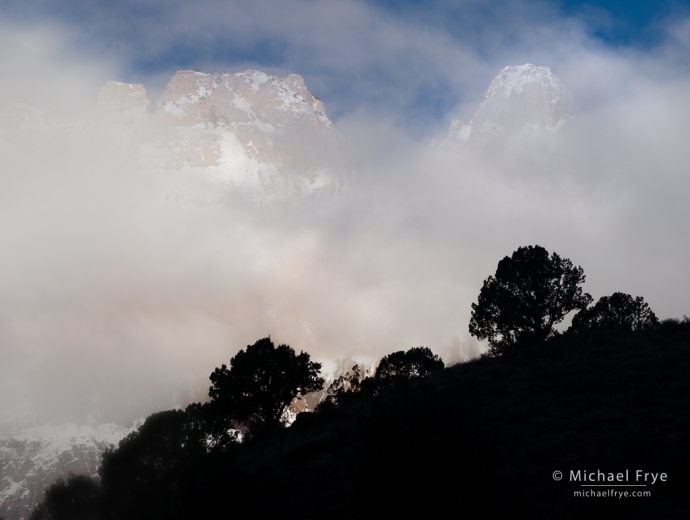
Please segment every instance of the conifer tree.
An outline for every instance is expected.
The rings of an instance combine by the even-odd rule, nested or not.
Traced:
[[[591,302],[591,296],[583,291],[581,286],[586,279],[581,267],[573,265],[571,261],[554,253],[550,255],[543,247],[536,245],[518,248],[510,257],[505,257],[499,262],[495,275],[486,279],[480,292],[477,303],[472,304],[472,315],[469,327],[470,333],[479,339],[488,339],[491,355],[499,355],[519,343],[537,343],[545,340],[554,333],[553,327],[572,311],[584,308]]]

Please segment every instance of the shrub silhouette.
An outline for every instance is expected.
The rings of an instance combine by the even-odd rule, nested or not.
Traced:
[[[495,275],[485,280],[476,303],[472,304],[472,313],[469,330],[474,337],[488,340],[491,355],[499,355],[518,343],[540,343],[553,334],[553,326],[563,320],[569,312],[586,307],[591,301],[591,296],[583,292],[581,286],[586,279],[581,267],[575,267],[569,259],[563,259],[555,253],[550,255],[542,246],[519,247],[510,257],[504,257],[499,263]]]
[[[230,361],[230,369],[223,365],[212,373],[210,378],[213,383],[209,390],[209,395],[212,399],[210,407],[217,430],[225,428],[226,431],[241,423],[252,433],[278,428],[281,424],[281,418],[293,399],[322,389],[324,380],[318,376],[322,364],[310,361],[309,353],[301,352],[298,356],[289,345],[280,344],[276,347],[268,336],[238,352]]]
[[[44,501],[35,508],[31,515],[30,520],[91,520],[97,517],[98,505],[98,500],[100,489],[98,481],[90,476],[80,475],[76,476],[70,473],[66,483],[61,477],[44,492]]]
[[[632,297],[631,295],[619,292],[615,292],[610,296],[601,297],[593,307],[581,309],[574,317],[569,331],[599,330],[610,329],[631,331],[652,329],[659,326],[659,321],[642,297]]]

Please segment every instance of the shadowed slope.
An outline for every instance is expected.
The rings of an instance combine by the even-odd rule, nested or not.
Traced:
[[[318,519],[383,518],[447,518],[449,510],[460,516],[476,510],[489,517],[519,519],[578,518],[687,518],[690,450],[690,322],[664,321],[657,330],[588,332],[557,336],[539,345],[516,349],[496,358],[487,357],[379,391],[375,397],[355,396],[341,407],[332,407],[321,413],[300,413],[293,426],[220,451],[184,458],[184,478],[170,481],[176,474],[164,471],[154,493],[140,493],[128,518],[158,518],[144,513],[169,511],[164,518],[227,517],[233,512],[250,508],[254,518]],[[642,488],[614,488],[618,491],[650,491],[648,498],[576,497],[574,492],[614,490],[609,480],[573,481],[571,474],[626,474],[628,481],[614,483],[641,484],[636,472],[666,474],[666,479]],[[110,499],[121,505],[132,497],[111,495]],[[126,472],[117,477],[126,483],[137,483]],[[555,471],[562,471],[562,481],[553,478]],[[598,484],[604,487],[583,488],[581,484]],[[191,454],[185,443],[181,452]],[[182,420],[184,412],[174,412]]]
[[[603,332],[575,337],[557,337],[540,346],[510,353],[497,359],[484,359],[450,368],[438,374],[368,401],[363,400],[333,417],[300,416],[291,435],[311,438],[282,456],[292,464],[276,463],[264,468],[289,486],[290,475],[300,476],[302,488],[312,490],[310,511],[348,502],[363,517],[408,513],[433,514],[474,505],[507,513],[513,518],[565,518],[600,517],[641,518],[646,517],[683,518],[689,504],[686,495],[690,462],[690,323],[665,323],[660,330],[633,333]],[[583,482],[569,482],[571,469],[608,472],[629,471],[631,485],[636,471],[668,473],[667,482],[639,489],[651,491],[651,497],[622,499],[573,497]],[[556,482],[551,475],[559,469],[565,476]]]

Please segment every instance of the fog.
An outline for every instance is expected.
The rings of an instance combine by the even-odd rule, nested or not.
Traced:
[[[219,204],[201,207],[170,196],[180,181],[174,172],[143,170],[115,151],[107,139],[94,135],[78,143],[62,138],[39,142],[0,137],[0,412],[10,415],[28,402],[38,421],[116,421],[126,424],[147,413],[205,398],[209,374],[242,348],[267,335],[332,366],[334,360],[355,356],[371,358],[414,346],[427,346],[451,362],[475,357],[483,348],[467,332],[471,309],[485,278],[493,274],[499,260],[521,246],[538,244],[582,266],[587,277],[585,288],[595,299],[618,290],[643,297],[660,318],[681,317],[690,309],[690,245],[687,237],[690,149],[690,70],[687,62],[690,22],[680,17],[659,25],[664,37],[649,49],[603,47],[589,34],[588,22],[551,11],[532,22],[528,14],[546,4],[515,2],[484,25],[484,30],[460,38],[436,18],[394,17],[360,2],[316,3],[313,18],[304,18],[304,2],[280,3],[294,10],[267,3],[241,10],[253,29],[231,37],[250,46],[270,34],[289,47],[281,61],[272,56],[228,58],[203,52],[218,37],[229,38],[208,14],[220,5],[211,1],[190,15],[182,5],[139,39],[127,40],[118,20],[95,17],[89,26],[26,15],[22,22],[2,19],[0,105],[22,102],[61,114],[78,114],[94,105],[99,86],[109,79],[143,82],[153,102],[174,69],[192,65],[173,63],[148,71],[140,64],[174,54],[183,35],[207,42],[195,47],[200,67],[237,70],[245,66],[303,74],[308,88],[321,97],[341,134],[357,173],[350,191],[336,199],[282,210],[248,211]],[[427,150],[431,138],[445,137],[451,117],[470,118],[499,68],[528,61],[550,66],[576,98],[581,114],[561,132],[511,138],[460,158],[433,157]],[[203,189],[204,179],[182,179],[192,189]],[[369,27],[362,44],[355,27]]]

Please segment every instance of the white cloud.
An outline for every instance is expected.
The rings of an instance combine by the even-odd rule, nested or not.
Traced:
[[[97,9],[83,15],[83,22],[26,23],[16,30],[3,21],[0,56],[4,69],[0,98],[64,110],[88,107],[104,79],[141,80],[155,92],[177,63],[168,56],[198,57],[200,67],[235,68],[273,54],[283,71],[307,76],[307,86],[337,108],[339,127],[348,140],[359,174],[354,193],[325,207],[305,208],[285,215],[249,214],[223,207],[191,208],[164,202],[167,176],[138,171],[96,140],[89,149],[1,143],[0,243],[0,379],[22,385],[43,416],[54,419],[83,415],[95,387],[108,417],[122,420],[155,407],[171,406],[172,394],[204,396],[209,373],[237,350],[267,334],[324,360],[358,350],[380,354],[424,344],[449,357],[470,346],[467,331],[471,304],[500,259],[522,245],[539,244],[585,268],[588,291],[596,297],[618,290],[644,296],[661,317],[686,314],[690,246],[686,238],[690,104],[687,99],[690,76],[682,63],[689,25],[683,20],[669,25],[667,42],[652,50],[607,49],[589,37],[582,20],[562,19],[547,6],[544,15],[531,16],[544,3],[496,3],[482,16],[471,2],[463,4],[467,14],[451,23],[433,13],[396,16],[361,2],[147,3],[137,16]],[[582,111],[576,124],[555,138],[532,142],[515,141],[487,158],[431,169],[419,160],[431,133],[443,133],[450,117],[471,115],[489,81],[502,66],[528,61],[551,66],[575,95]],[[428,116],[420,133],[404,110],[427,109],[423,97],[430,92],[444,102],[440,123]],[[265,43],[274,53],[243,53]],[[5,408],[18,396],[5,392]],[[151,69],[159,58],[167,65]]]
[[[3,72],[0,82],[0,108],[10,103],[30,101],[34,106],[61,112],[66,112],[88,108],[94,104],[98,88],[114,70],[113,64],[101,59],[88,58],[74,48],[68,37],[69,32],[59,25],[47,22],[25,26],[0,17],[0,66]]]

